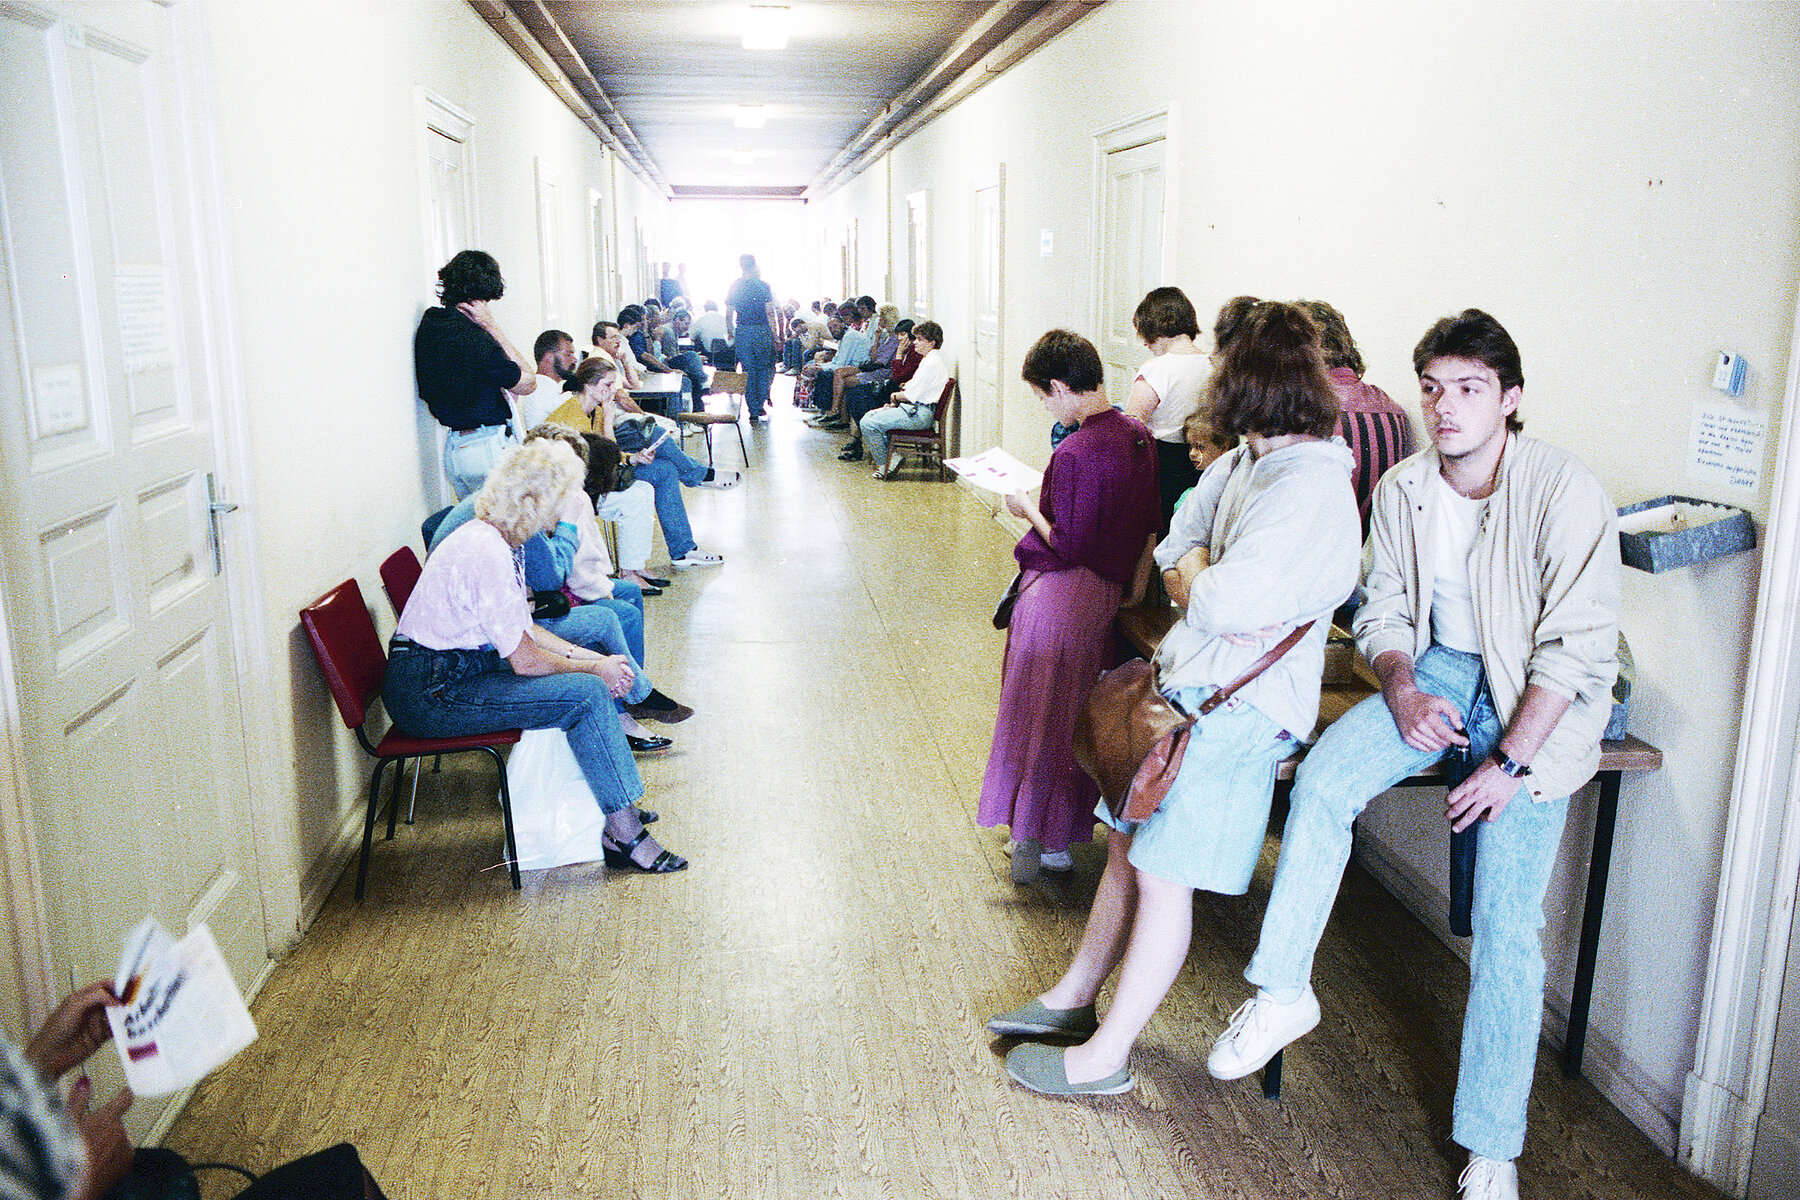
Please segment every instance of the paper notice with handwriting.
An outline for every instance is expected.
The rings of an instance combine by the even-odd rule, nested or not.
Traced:
[[[176,943],[153,917],[146,919],[126,937],[113,990],[124,1003],[106,1009],[127,1083],[139,1095],[159,1097],[191,1086],[253,1041],[257,1034],[245,1002],[207,926],[193,926],[186,937]]]
[[[1034,490],[1041,485],[1044,474],[1029,467],[1001,448],[995,447],[976,455],[949,459],[944,463],[962,478],[979,487],[1004,495],[1009,495]]]

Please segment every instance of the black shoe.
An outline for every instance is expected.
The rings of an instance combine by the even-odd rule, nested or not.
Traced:
[[[853,462],[862,461],[864,457],[864,452],[860,443],[851,443],[845,447],[838,457],[840,461]]]
[[[626,739],[631,750],[635,753],[654,753],[667,750],[673,743],[671,738],[659,736],[641,737],[634,735],[627,734]]]
[[[683,870],[688,866],[687,860],[665,849],[661,850],[655,859],[647,866],[641,865],[629,853],[648,836],[648,830],[643,830],[628,844],[622,844],[603,834],[602,844],[604,860],[607,866],[614,869],[630,870],[642,873],[671,873]]]
[[[648,575],[643,575],[642,577],[633,581],[638,583],[646,595],[653,594],[652,589],[658,592],[671,586],[671,581],[666,578],[661,578]]]
[[[645,597],[653,597],[662,595],[664,590],[662,586],[650,585],[639,583],[640,594]]]
[[[661,816],[655,811],[640,807],[637,809],[641,825],[647,826],[659,820]]]
[[[638,721],[648,720],[666,724],[678,724],[695,714],[693,709],[676,701],[654,688],[646,699],[636,704],[627,705],[627,712]]]

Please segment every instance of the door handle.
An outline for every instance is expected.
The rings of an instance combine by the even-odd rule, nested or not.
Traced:
[[[215,476],[208,472],[207,479],[209,528],[216,575],[222,574],[223,567],[222,554],[222,529],[220,519],[222,514],[235,512],[239,505],[219,500]]]

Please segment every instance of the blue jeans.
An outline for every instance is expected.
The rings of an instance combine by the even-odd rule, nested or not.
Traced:
[[[1480,823],[1474,896],[1470,991],[1465,1015],[1452,1137],[1472,1153],[1500,1160],[1514,1160],[1522,1149],[1540,1029],[1545,968],[1541,948],[1542,906],[1567,812],[1567,798],[1536,803],[1523,787],[1494,823]],[[1404,743],[1381,695],[1366,699],[1329,727],[1299,767],[1272,893],[1257,950],[1244,974],[1251,982],[1282,999],[1303,990],[1351,848],[1351,823],[1375,795],[1444,757],[1446,751],[1419,751]],[[1414,664],[1418,687],[1452,702],[1464,716],[1470,762],[1479,764],[1503,734],[1478,656],[1434,645]]]
[[[775,349],[771,331],[767,325],[739,325],[736,330],[735,350],[746,377],[746,401],[753,419],[761,416],[769,400],[775,356]]]
[[[704,409],[703,399],[708,383],[704,364],[698,354],[691,350],[679,352],[664,359],[671,368],[684,374],[693,397],[692,411],[700,411]]]
[[[928,405],[917,406],[918,416],[911,415],[914,409],[904,404],[893,406],[876,408],[863,417],[860,424],[866,456],[879,468],[885,468],[888,460],[889,434],[895,431],[929,429],[935,418],[935,409]]]
[[[445,475],[459,501],[480,489],[487,475],[507,450],[514,446],[509,425],[486,426],[464,433],[447,431],[443,452],[443,467]]]
[[[692,486],[699,483],[704,476],[705,468],[665,441],[651,463],[632,465],[637,479],[650,483],[654,491],[656,511],[671,557],[679,558],[696,548],[681,489],[684,482]]]
[[[610,814],[631,806],[643,796],[644,788],[605,682],[591,674],[557,674],[535,677],[517,676],[494,649],[437,651],[403,643],[391,649],[381,693],[390,718],[401,730],[418,737],[454,737],[512,729],[560,728],[565,731],[570,748],[602,810]]]
[[[572,606],[569,613],[562,617],[546,619],[538,622],[543,628],[570,643],[610,655],[622,655],[630,659],[635,676],[631,689],[623,699],[624,703],[638,703],[647,698],[653,686],[643,666],[641,655],[632,649],[630,634],[611,600]],[[638,644],[642,642],[641,617],[638,623]]]

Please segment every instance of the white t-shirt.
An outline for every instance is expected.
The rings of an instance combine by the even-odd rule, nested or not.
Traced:
[[[1159,398],[1147,424],[1153,436],[1160,441],[1179,443],[1183,441],[1182,423],[1197,408],[1201,390],[1210,373],[1210,360],[1206,355],[1165,353],[1153,357],[1140,367],[1137,377],[1145,380]]]
[[[564,403],[568,396],[563,390],[563,380],[539,374],[537,378],[537,386],[533,392],[517,398],[519,425],[517,434],[521,442],[530,430],[549,419],[550,414]]]
[[[727,340],[726,321],[724,315],[716,310],[703,313],[694,319],[691,332],[696,345],[709,351],[713,340]]]
[[[1469,567],[1470,553],[1488,501],[1465,498],[1450,487],[1441,474],[1434,474],[1440,517],[1435,548],[1433,597],[1431,617],[1434,641],[1451,649],[1478,654],[1481,648],[1473,606]]]

